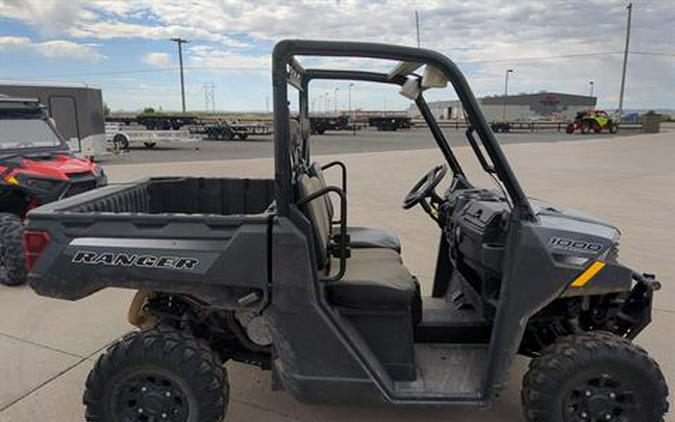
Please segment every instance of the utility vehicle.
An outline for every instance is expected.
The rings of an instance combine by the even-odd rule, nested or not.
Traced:
[[[618,132],[618,125],[609,115],[606,111],[600,110],[590,110],[577,113],[575,121],[568,124],[565,131],[570,134],[574,133],[576,130],[580,130],[582,134],[587,134],[592,131],[595,133],[600,133],[604,130],[612,134]]]
[[[91,160],[76,158],[72,155],[66,141],[56,128],[53,120],[48,116],[46,108],[36,99],[17,98],[0,95],[0,283],[7,285],[18,285],[26,282],[26,272],[24,250],[22,242],[23,220],[28,211],[43,204],[92,189],[105,184],[106,178],[101,168]]]
[[[26,238],[31,267],[30,284],[41,295],[76,300],[109,286],[138,289],[129,311],[129,321],[142,329],[124,336],[101,356],[87,379],[84,400],[89,421],[218,421],[225,415],[229,389],[224,362],[234,360],[271,370],[272,389],[283,390],[308,403],[412,405],[489,405],[504,387],[511,362],[518,353],[534,358],[521,390],[525,419],[538,422],[662,421],[667,408],[668,389],[657,363],[631,341],[650,323],[653,293],[660,285],[653,276],[636,273],[618,261],[619,231],[611,224],[526,197],[459,68],[444,55],[425,49],[366,43],[289,40],[278,42],[273,53],[275,179],[199,178],[154,178],[103,188],[32,210]],[[319,79],[375,82],[401,87],[401,93],[415,101],[439,147],[439,164],[422,177],[404,198],[403,209],[421,206],[438,226],[439,249],[431,297],[422,297],[417,279],[404,267],[396,234],[348,224],[348,168],[339,161],[321,164],[312,161],[308,104],[310,82]],[[490,190],[472,185],[426,104],[422,91],[452,83],[471,124],[465,134],[483,170],[497,178],[502,189]],[[304,56],[373,58],[400,61],[389,73],[355,70],[304,69],[298,59]],[[290,117],[289,89],[298,90],[299,119]],[[324,172],[339,170],[343,181],[337,186],[326,185]],[[453,179],[443,193],[434,191],[450,169]]]

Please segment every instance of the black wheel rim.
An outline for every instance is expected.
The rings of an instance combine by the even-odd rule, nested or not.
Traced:
[[[630,389],[625,383],[607,374],[602,374],[587,379],[573,387],[567,396],[563,404],[563,410],[566,422],[605,422],[610,421],[627,422],[632,421],[637,414],[637,403],[636,392]]]
[[[117,384],[112,395],[114,411],[118,421],[123,422],[187,422],[189,413],[189,407],[187,395],[176,381],[165,375],[161,374],[144,372],[130,375]]]

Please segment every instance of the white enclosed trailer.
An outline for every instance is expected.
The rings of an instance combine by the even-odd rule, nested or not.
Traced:
[[[49,115],[54,119],[57,127],[61,133],[67,140],[72,151],[78,155],[93,158],[99,157],[107,152],[105,133],[104,110],[101,89],[83,84],[63,84],[14,82],[0,81],[0,93],[13,97],[36,98],[48,108]]]

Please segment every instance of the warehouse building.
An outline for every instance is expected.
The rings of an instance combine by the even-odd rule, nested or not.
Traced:
[[[573,120],[577,112],[595,108],[597,101],[597,97],[551,92],[478,98],[479,105],[489,121],[509,120],[507,121],[522,120]],[[437,120],[460,120],[464,118],[462,104],[457,100],[430,102],[429,107]],[[410,112],[412,118],[422,118],[416,106],[412,104]]]

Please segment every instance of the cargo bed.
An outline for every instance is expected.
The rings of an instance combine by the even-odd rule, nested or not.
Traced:
[[[131,183],[112,185],[37,208],[29,214],[27,226],[28,253],[37,256],[28,281],[39,294],[73,300],[86,296],[104,287],[119,287],[135,289],[148,289],[190,294],[216,306],[234,307],[245,296],[248,302],[261,300],[267,295],[268,275],[269,235],[274,214],[268,210],[274,201],[274,183],[272,179],[188,178],[149,178]]]

